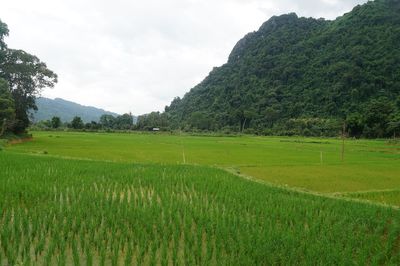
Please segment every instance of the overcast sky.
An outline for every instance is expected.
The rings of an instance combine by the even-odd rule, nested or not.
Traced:
[[[214,66],[219,66],[226,62],[229,54],[236,42],[247,33],[258,29],[262,23],[274,15],[295,12],[300,16],[333,19],[352,9],[355,5],[368,2],[365,0],[195,0],[31,0],[10,0],[1,2],[0,19],[9,26],[10,35],[6,40],[10,48],[22,49],[37,56],[59,75],[59,82],[54,89],[45,89],[42,95],[51,98],[58,97],[84,104],[99,107],[119,113],[131,112],[137,114],[163,110],[175,96],[181,96],[205,78]]]

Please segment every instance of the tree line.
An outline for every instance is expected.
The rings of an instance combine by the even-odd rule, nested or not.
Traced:
[[[99,121],[93,121],[85,123],[80,116],[75,116],[71,121],[67,122],[62,122],[60,117],[55,116],[48,120],[40,121],[34,124],[34,128],[47,130],[48,129],[65,129],[67,128],[77,130],[131,130],[135,129],[134,119],[131,113],[118,116],[107,115],[107,114],[101,116]]]

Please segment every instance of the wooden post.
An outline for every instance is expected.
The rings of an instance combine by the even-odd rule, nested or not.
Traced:
[[[344,161],[345,145],[345,134],[346,128],[346,124],[344,121],[342,131],[342,145],[341,156],[341,160]]]
[[[247,118],[245,118],[242,126],[241,132],[243,133],[245,125]]]
[[[183,160],[183,164],[186,164],[185,154],[184,147],[182,144],[182,150]]]
[[[322,166],[323,162],[323,153],[321,149],[320,154],[320,163]]]

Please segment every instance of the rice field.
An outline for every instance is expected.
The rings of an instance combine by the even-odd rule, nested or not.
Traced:
[[[159,134],[123,134],[60,132],[33,132],[34,137],[32,141],[10,146],[5,149],[11,152],[34,154],[44,154],[64,158],[78,158],[118,162],[203,165],[223,168],[245,176],[249,176],[270,184],[298,189],[311,192],[352,197],[393,205],[400,206],[400,193],[384,193],[388,190],[400,190],[400,143],[386,140],[355,140],[349,139],[345,141],[344,157],[342,161],[342,140],[325,138],[271,137],[255,137],[249,136],[231,137],[198,136]],[[377,191],[384,191],[378,196],[374,196]],[[362,192],[362,196],[357,195]]]
[[[386,205],[399,206],[400,206],[400,190],[396,189],[390,189],[386,190],[377,190],[349,193],[343,193],[342,196],[347,197],[366,200],[374,202],[379,202]]]
[[[8,148],[0,152],[0,265],[354,265],[400,265],[400,213],[399,209],[343,199],[336,199],[267,185],[242,178],[215,167],[165,163],[130,162],[126,160],[109,161],[93,160],[95,156],[104,156],[93,152],[91,160],[85,159],[57,158],[51,155],[55,150],[48,145],[48,154],[32,154],[32,146],[29,153],[17,153],[15,149]],[[68,146],[66,141],[64,149],[72,151],[80,147]],[[38,144],[34,142],[14,147],[26,147]],[[110,155],[117,152],[110,147]]]

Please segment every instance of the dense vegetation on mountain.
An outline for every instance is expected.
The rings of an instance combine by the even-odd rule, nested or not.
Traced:
[[[154,128],[159,128],[162,130],[166,130],[170,129],[169,124],[168,118],[165,112],[164,113],[156,112],[150,112],[152,113],[142,115],[137,118],[136,129],[141,130],[151,130]]]
[[[36,100],[38,110],[33,112],[34,121],[36,122],[44,120],[49,120],[56,116],[60,118],[62,122],[68,122],[72,120],[75,116],[81,117],[82,121],[86,123],[93,121],[99,122],[101,115],[111,115],[115,117],[119,115],[118,114],[111,112],[106,111],[102,109],[97,108],[88,106],[84,106],[73,102],[58,98],[54,99],[55,100],[41,97]]]
[[[55,116],[48,120],[42,120],[38,122],[33,124],[32,129],[35,130],[66,130],[67,128],[80,131],[81,130],[87,131],[85,130],[93,131],[104,130],[108,131],[115,130],[131,130],[136,129],[135,123],[137,118],[130,114],[119,115],[115,117],[109,114],[105,114],[100,117],[99,121],[84,122],[80,116],[74,116],[71,121],[62,123],[60,117]]]
[[[33,124],[32,129],[37,130],[64,130],[68,128],[75,130],[87,130],[91,131],[104,130],[131,130],[136,129],[135,125],[137,118],[130,113],[121,115],[116,114],[92,107],[88,107],[60,99],[51,100],[43,98],[39,98],[37,101],[39,110],[49,111],[48,112],[45,117],[50,117],[50,118],[38,121]],[[59,116],[50,116],[53,114],[59,114],[63,115],[63,119]],[[63,103],[63,105],[54,104],[55,102]],[[79,114],[79,113],[83,114],[83,117],[73,114]],[[90,119],[89,113],[93,115],[91,120],[87,120]],[[69,120],[64,117],[71,117]],[[55,105],[53,106],[47,103],[51,103]],[[48,108],[50,105],[54,109]],[[58,105],[60,110],[56,110]],[[80,110],[80,112],[76,111]]]
[[[337,135],[341,131],[342,125],[346,123],[348,133],[353,136],[378,137],[388,137],[400,130],[400,0],[376,0],[354,8],[352,12],[346,14],[333,21],[309,18],[300,18],[295,14],[291,14],[273,17],[262,25],[258,31],[247,34],[233,49],[226,64],[212,70],[207,78],[188,92],[182,99],[176,98],[165,110],[170,127],[185,129],[242,131],[262,134],[303,135]]]
[[[46,87],[53,87],[57,80],[57,75],[47,68],[46,64],[40,61],[37,57],[27,53],[22,50],[16,50],[8,48],[3,38],[9,34],[7,25],[0,20],[0,109],[0,136],[7,131],[11,131],[18,134],[25,131],[29,124],[29,109],[37,109],[35,102],[35,98],[40,92],[40,90]]]

